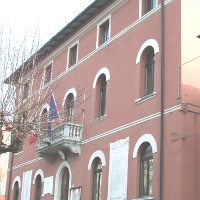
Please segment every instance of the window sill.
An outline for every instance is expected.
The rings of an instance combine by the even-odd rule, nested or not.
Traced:
[[[108,115],[105,115],[101,116],[91,121],[92,124],[94,124],[105,119],[107,116]]]
[[[153,92],[153,93],[140,98],[135,100],[135,103],[139,104],[140,103],[147,100],[156,96],[157,92]]]
[[[131,199],[134,200],[154,200],[154,197],[152,196],[148,196],[146,197],[142,197]]]
[[[15,153],[15,156],[19,156],[23,154],[23,151],[19,151],[21,152]]]

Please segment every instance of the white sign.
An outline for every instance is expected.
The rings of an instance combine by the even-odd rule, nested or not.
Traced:
[[[109,174],[108,193],[108,200],[126,200],[127,198],[127,184],[128,164],[128,156],[129,140],[129,136],[128,138],[121,140],[116,141],[115,143],[111,143],[110,146],[110,155]]]
[[[7,167],[8,165],[9,153],[8,152],[6,153],[1,154],[1,166],[3,167]]]
[[[46,193],[47,194],[53,195],[53,176],[48,177],[44,178],[44,186],[43,197]]]
[[[0,178],[0,193],[1,195],[5,195],[6,181],[6,179],[4,178]]]
[[[31,171],[27,171],[23,173],[23,183],[22,187],[21,200],[30,200],[30,193],[31,183],[32,173],[32,169]]]

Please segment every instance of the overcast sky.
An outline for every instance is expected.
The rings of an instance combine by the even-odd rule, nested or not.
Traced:
[[[32,1],[28,0],[0,0],[0,28],[3,26],[6,31],[9,26],[15,35],[16,41],[21,41],[28,30],[28,34],[34,34],[38,27],[40,34],[40,46],[45,43],[58,32],[68,23],[75,17],[83,10],[95,0],[54,0],[56,1],[48,0],[36,0]]]

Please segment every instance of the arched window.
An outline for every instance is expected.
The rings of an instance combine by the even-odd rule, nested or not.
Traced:
[[[145,71],[145,79],[146,77],[145,84],[145,95],[152,94],[154,91],[154,70],[155,56],[153,48],[149,48],[151,49],[147,52],[146,58]]]
[[[136,65],[138,65],[137,72],[137,78],[139,78],[138,83],[139,81],[138,96],[139,99],[136,100],[137,103],[139,103],[141,99],[142,100],[147,99],[156,95],[155,88],[156,90],[155,83],[155,75],[154,77],[156,63],[156,59],[155,55],[159,52],[159,47],[157,41],[153,39],[149,39],[143,43],[138,52],[136,59]]]
[[[47,127],[48,113],[47,109],[45,108],[42,112],[40,118],[40,132],[45,133],[47,132]]]
[[[140,162],[141,162],[140,169],[140,197],[146,196],[150,196],[152,195],[153,177],[153,159],[152,148],[150,144],[145,142],[142,148]]]
[[[18,200],[19,192],[19,184],[17,180],[14,185],[13,196],[13,200]]]
[[[54,196],[54,200],[64,200],[69,199],[69,188],[73,187],[71,185],[72,174],[70,166],[68,162],[67,161],[63,161],[59,166],[56,173],[55,182]]]
[[[92,200],[101,200],[101,195],[102,179],[102,163],[100,159],[101,158],[95,158],[94,162],[93,177],[93,185],[92,196]]]
[[[101,74],[98,79],[97,81],[96,90],[96,107],[95,105],[96,109],[96,117],[100,117],[104,115],[105,115],[106,99],[106,91],[107,83],[105,74]]]
[[[100,95],[100,102],[99,107],[100,105],[99,112],[99,116],[103,116],[105,113],[106,98],[106,86],[107,84],[105,75],[103,75],[101,79]]]
[[[71,93],[67,96],[65,104],[66,114],[66,122],[68,123],[72,123],[73,119],[74,102],[74,95]]]
[[[68,200],[69,188],[69,171],[67,167],[65,167],[63,171],[63,173],[61,183],[61,191],[60,200]]]
[[[40,200],[41,198],[41,189],[42,183],[41,176],[39,175],[37,175],[35,182],[35,200]]]

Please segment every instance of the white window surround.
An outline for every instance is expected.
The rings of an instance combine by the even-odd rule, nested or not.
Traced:
[[[65,95],[63,99],[62,106],[64,107],[67,96],[71,93],[73,94],[75,100],[77,96],[77,93],[75,89],[76,88],[71,88],[69,89],[68,90]]]
[[[141,5],[143,4],[142,3],[145,1],[143,0],[139,0],[139,20],[142,16],[142,12],[143,14],[142,7],[146,7]],[[158,0],[156,0],[156,8],[158,5]],[[146,14],[147,14],[147,13],[146,12]]]
[[[103,68],[101,68],[97,73],[93,82],[93,89],[97,88],[96,87],[96,84],[98,79],[101,74],[105,74],[106,78],[106,81],[110,80],[110,74],[109,70],[105,67]]]
[[[67,70],[72,66],[69,67],[70,51],[75,45],[77,45],[77,49],[76,62],[78,62],[78,54],[79,50],[78,52],[79,46],[79,40],[78,40],[74,42],[68,47],[67,61],[66,71]]]
[[[69,188],[71,188],[72,173],[70,165],[67,161],[63,161],[59,166],[56,173],[55,181],[54,200],[60,199],[60,192],[62,177],[64,170],[65,167],[67,167],[69,171]],[[70,195],[70,191],[69,189],[68,198],[69,200]]]
[[[135,147],[134,148],[133,154],[133,158],[137,158],[138,149],[140,148],[141,144],[145,142],[149,142],[152,148],[152,153],[157,153],[157,144],[155,138],[150,134],[145,134],[141,136],[136,143]]]
[[[97,35],[96,40],[96,49],[100,46],[102,45],[99,45],[99,36],[100,38],[99,34],[101,25],[103,25],[108,19],[109,21],[109,40],[111,36],[111,14],[110,14],[102,20],[97,24],[97,32],[96,37]]]
[[[136,64],[139,64],[140,63],[140,59],[143,52],[146,47],[151,46],[154,50],[154,54],[158,53],[159,51],[159,47],[157,41],[154,39],[148,39],[148,40],[144,42],[142,46],[140,48],[137,55],[136,60]]]
[[[47,109],[48,112],[50,107],[46,102],[45,106],[44,104],[40,112],[39,116],[41,116],[44,109]]]
[[[18,182],[19,186],[20,189],[21,187],[21,180],[19,176],[18,176],[16,177],[15,177],[14,181],[13,179],[12,189],[14,189],[15,182]]]
[[[90,158],[88,165],[88,170],[91,170],[92,163],[95,158],[98,157],[100,158],[102,163],[102,167],[103,167],[107,164],[106,163],[105,157],[103,152],[99,150],[98,150],[94,152]]]
[[[38,175],[42,176],[41,177],[41,182],[44,182],[44,174],[42,170],[40,169],[38,169],[35,174],[33,180],[33,184],[35,184],[35,181]]]

